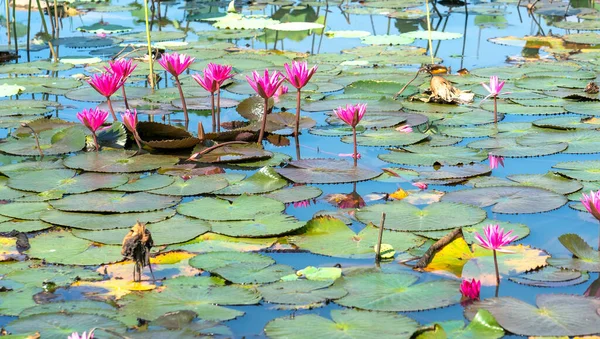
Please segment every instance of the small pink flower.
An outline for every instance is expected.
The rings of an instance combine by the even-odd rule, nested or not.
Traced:
[[[265,69],[263,76],[260,76],[255,70],[252,74],[252,78],[246,76],[247,80],[250,85],[256,92],[259,96],[265,99],[270,98],[274,96],[284,80],[280,72],[276,71],[270,76],[268,69]]]
[[[177,77],[181,74],[194,62],[195,58],[188,56],[184,54],[180,54],[176,52],[172,53],[163,53],[161,59],[158,60],[158,62],[163,68],[173,76]]]
[[[105,111],[104,111],[97,108],[93,109],[84,109],[76,115],[83,125],[90,129],[94,133],[100,128],[107,118],[109,113]]]
[[[349,157],[354,158],[354,154],[352,153],[341,153],[337,155],[340,157]],[[359,153],[357,153],[356,159],[361,159],[361,154]]]
[[[413,130],[411,126],[407,124],[401,126],[396,128],[395,130],[400,132],[403,133],[409,133],[413,132]]]
[[[123,78],[114,74],[110,73],[104,73],[92,75],[88,83],[99,93],[105,97],[108,98],[114,94],[123,84]]]
[[[503,168],[504,166],[504,158],[500,156],[496,156],[491,154],[488,155],[489,165],[491,169],[495,169],[499,167],[500,164]]]
[[[292,65],[284,64],[286,71],[287,75],[286,79],[294,88],[300,89],[306,85],[310,80],[314,74],[318,70],[316,65],[309,69],[306,61],[302,62],[292,61]]]
[[[581,200],[582,203],[587,210],[589,212],[598,220],[600,221],[600,190],[596,192],[591,191],[589,196],[584,193],[581,195],[583,196]]]
[[[277,90],[274,96],[273,97],[275,101],[275,102],[279,102],[279,97],[284,94],[288,93],[289,89],[287,86],[283,85],[281,85]]]
[[[206,76],[207,70],[210,74],[211,78],[215,80],[218,84],[220,86],[227,80],[233,77],[235,74],[231,73],[232,69],[232,66],[228,65],[216,64],[212,63],[208,63],[208,64],[204,71]]]
[[[109,66],[105,68],[107,72],[119,77],[124,81],[131,75],[137,66],[137,64],[134,64],[131,59],[117,59],[119,60],[109,61]]]
[[[411,184],[416,187],[417,187],[421,190],[425,190],[429,187],[428,186],[426,183],[420,182],[415,182]]]
[[[357,125],[363,117],[365,113],[367,108],[367,104],[359,104],[353,105],[347,104],[346,108],[340,107],[334,109],[334,113],[344,122],[352,127],[356,127]]]
[[[500,95],[503,87],[505,83],[504,81],[500,82],[497,76],[491,76],[490,78],[490,82],[489,86],[485,83],[481,83],[483,86],[490,94],[483,99],[484,101],[490,97],[496,97]]]
[[[99,32],[95,34],[97,35],[95,36],[101,37],[99,38],[103,38],[107,37],[107,34],[103,32]]]
[[[485,238],[480,235],[479,233],[475,232],[474,236],[481,246],[488,249],[497,251],[510,253],[510,251],[503,250],[502,248],[518,238],[518,236],[511,236],[512,230],[505,233],[503,228],[500,228],[498,224],[485,226],[484,231]]]
[[[481,283],[479,280],[472,279],[471,281],[465,280],[463,280],[460,286],[460,291],[463,297],[467,299],[475,300],[479,299],[480,295]]]
[[[310,200],[304,200],[302,201],[294,202],[293,205],[296,208],[304,208],[310,206]]]
[[[135,109],[131,110],[126,110],[125,113],[121,114],[121,117],[125,126],[130,132],[134,134],[137,133],[137,126],[138,120],[137,111],[138,110]]]
[[[94,337],[94,330],[89,331],[89,335],[87,332],[83,332],[80,336],[77,332],[74,332],[70,335],[69,335],[67,339],[93,339]]]
[[[206,68],[203,73],[203,75],[197,74],[192,75],[192,78],[202,87],[207,91],[211,93],[215,93],[217,91],[218,85],[217,81],[215,81],[212,77],[210,73]]]

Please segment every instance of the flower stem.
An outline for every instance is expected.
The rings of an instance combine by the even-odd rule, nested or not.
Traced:
[[[494,123],[497,124],[497,96],[494,96]]]
[[[138,134],[136,130],[133,134],[134,139],[138,147],[138,151],[137,153],[141,152],[142,148],[140,141],[139,135]]]
[[[220,85],[217,85],[217,112],[216,116],[217,120],[217,131],[220,132],[220,115],[221,111],[220,106]]]
[[[215,110],[215,98],[214,93],[211,93],[211,107],[212,125],[212,132],[215,132],[216,130]]]
[[[266,128],[267,117],[268,111],[268,107],[269,99],[267,98],[265,98],[264,105],[264,110],[261,127],[257,144],[262,144],[263,136],[264,136],[264,132]]]
[[[354,126],[352,127],[353,133],[353,153],[354,165],[356,168],[358,159],[357,144],[357,138],[356,127]]]
[[[94,138],[95,147],[95,151],[98,152],[99,150],[99,146],[96,134],[95,132],[92,132],[93,140]]]
[[[298,136],[299,134],[300,114],[301,112],[300,107],[301,109],[301,90],[299,87],[297,90],[296,115],[295,135]]]
[[[107,97],[107,103],[113,119],[113,121],[117,121],[117,118],[113,108],[112,103],[110,97]]]
[[[128,102],[125,89],[125,85],[123,84],[121,88],[122,88],[122,93],[126,109],[130,109],[129,108]]]
[[[178,89],[182,104],[184,114],[184,118],[186,123],[186,126],[189,121],[189,117],[188,114],[187,107],[183,91],[181,85],[180,80],[179,82],[178,76],[175,76],[175,81]]]
[[[295,138],[296,154],[297,160],[301,160],[300,145],[299,138],[296,134]]]
[[[500,283],[500,278],[498,266],[496,250],[493,250],[494,263],[496,276],[496,282],[498,286]]]

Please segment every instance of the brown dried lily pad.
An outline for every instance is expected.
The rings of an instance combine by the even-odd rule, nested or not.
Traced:
[[[154,148],[165,149],[174,149],[191,148],[200,142],[200,140],[184,129],[170,125],[154,122],[138,122],[137,129],[142,142]]]

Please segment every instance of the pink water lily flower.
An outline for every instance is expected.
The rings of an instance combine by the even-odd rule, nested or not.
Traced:
[[[158,63],[168,72],[175,77],[177,77],[180,75],[194,62],[195,58],[188,56],[184,54],[180,54],[176,52],[172,53],[163,53],[161,59],[158,60]]]
[[[363,117],[365,113],[367,108],[367,104],[360,104],[352,105],[348,104],[345,108],[341,107],[334,109],[334,113],[343,121],[347,124],[354,128],[355,128],[360,121]]]
[[[303,201],[294,202],[293,205],[296,208],[304,208],[310,206],[311,202],[310,200],[301,200]]]
[[[107,72],[107,73],[98,74],[92,75],[88,83],[99,93],[103,96],[107,98],[113,95],[123,84],[122,77]]]
[[[475,239],[479,242],[481,246],[487,249],[502,252],[508,253],[512,253],[511,251],[503,250],[502,248],[518,238],[518,236],[511,236],[513,231],[511,230],[505,233],[503,228],[500,228],[498,224],[485,226],[484,229],[484,237],[477,232],[474,233]]]
[[[246,76],[247,81],[257,94],[261,97],[267,99],[273,97],[278,89],[285,80],[280,72],[276,71],[270,75],[268,69],[265,69],[263,77],[257,72],[253,70],[252,77]]]
[[[235,74],[232,73],[232,66],[212,63],[208,63],[207,67],[205,69],[205,75],[207,70],[209,71],[210,75],[218,84],[220,86],[227,80],[233,77]]]
[[[357,159],[361,159],[361,154],[359,153],[356,154],[356,156],[352,153],[341,153],[337,155],[340,157],[349,157]]]
[[[590,192],[589,196],[584,193],[582,195],[581,203],[582,203],[589,213],[591,213],[596,219],[600,221],[600,190],[595,192],[591,191]]]
[[[109,61],[109,67],[104,67],[107,72],[122,78],[124,82],[133,72],[137,66],[137,64],[134,64],[131,59],[118,59],[113,61]]]
[[[300,62],[292,61],[292,65],[284,64],[285,69],[287,74],[286,79],[294,88],[300,89],[304,87],[310,80],[317,70],[317,65],[316,65],[309,69],[306,61]]]
[[[482,85],[490,94],[486,97],[483,99],[485,100],[490,97],[496,97],[501,94],[501,91],[505,83],[504,80],[500,82],[498,77],[496,76],[491,76],[489,86],[485,83],[481,83]]]
[[[131,132],[138,147],[138,152],[142,151],[142,147],[140,142],[140,138],[137,130],[138,118],[138,114],[136,109],[131,110],[126,110],[121,116],[123,123],[127,129]]]
[[[211,73],[206,69],[205,69],[202,75],[198,73],[197,74],[193,74],[192,77],[201,87],[212,94],[216,92],[218,88],[218,84],[216,80],[212,77]]]
[[[489,165],[491,169],[495,169],[499,167],[500,164],[503,168],[504,166],[504,157],[492,155],[493,154],[489,154],[488,158],[489,162]]]
[[[412,185],[420,189],[421,190],[425,190],[429,187],[428,186],[426,183],[420,182],[416,182],[412,183]]]
[[[77,332],[74,332],[70,335],[69,335],[67,339],[93,339],[94,337],[94,330],[89,331],[89,335],[87,332],[83,332],[80,336]]]
[[[475,300],[479,299],[480,295],[481,285],[481,281],[473,279],[471,281],[465,280],[463,280],[460,286],[460,291],[462,295],[465,299]]]
[[[395,130],[400,132],[403,133],[412,133],[413,131],[412,126],[407,124],[396,128]]]
[[[94,140],[96,152],[99,150],[99,145],[97,139],[96,132],[103,124],[106,120],[108,116],[108,112],[96,108],[94,109],[85,109],[77,113],[77,117],[81,122],[85,126],[91,131]]]

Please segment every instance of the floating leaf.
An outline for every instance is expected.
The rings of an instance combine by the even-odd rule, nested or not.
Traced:
[[[263,250],[272,246],[276,242],[277,238],[235,238],[213,233],[205,233],[197,238],[186,243],[178,245],[172,245],[167,248],[170,250],[183,250],[196,253],[203,252],[230,251],[250,252]]]
[[[290,162],[285,168],[276,169],[277,172],[286,178],[296,183],[342,183],[369,180],[379,175],[381,173],[360,167],[354,167],[351,163],[344,160],[324,159],[303,159]]]
[[[40,220],[40,214],[52,208],[46,203],[44,202],[33,202],[31,203],[11,203],[0,205],[0,215],[1,215],[17,219],[32,220]]]
[[[556,172],[570,178],[583,181],[600,181],[600,161],[594,160],[589,160],[585,161],[580,161],[560,162],[553,166],[553,168],[557,169]]]
[[[437,31],[426,31],[414,31],[403,33],[404,36],[409,37],[416,39],[421,39],[444,40],[457,39],[463,36],[461,33],[457,33]]]
[[[552,258],[548,259],[548,263],[553,266],[572,270],[596,272],[600,272],[600,253],[589,246],[579,235],[573,234],[564,234],[559,237],[559,240],[564,247],[575,256],[571,258]]]
[[[485,219],[486,215],[485,211],[479,208],[459,203],[450,203],[444,202],[431,204],[422,209],[408,203],[401,201],[394,201],[383,204],[377,204],[366,207],[357,211],[356,216],[362,223],[369,223],[378,224],[382,213],[386,212],[386,219],[385,228],[397,231],[425,231],[445,229],[471,225],[478,223]]]
[[[337,286],[331,287],[333,281],[296,280],[295,280],[293,281],[285,281],[277,282],[259,287],[259,291],[263,297],[264,300],[270,303],[293,305],[312,305],[343,297],[347,292],[343,289]]]
[[[418,311],[448,306],[460,301],[459,285],[458,281],[442,280],[434,280],[416,284],[418,277],[412,274],[402,273],[389,274],[381,273],[364,273],[347,277],[336,283],[349,292],[346,296],[334,302],[343,306],[375,311],[386,311],[395,312]]]
[[[373,131],[367,131],[357,136],[357,143],[361,146],[368,146],[387,147],[391,146],[398,147],[406,146],[417,143],[428,138],[429,135],[415,132],[411,133],[405,133],[399,132],[394,129],[381,129]],[[342,138],[342,142],[348,143],[352,143],[353,137],[347,136]]]
[[[493,206],[492,211],[498,213],[506,213],[510,214],[523,213],[537,213],[549,211],[556,209],[564,205],[568,201],[564,196],[548,190],[532,187],[499,187],[478,188],[449,192],[443,197],[443,201],[469,204],[481,207]]]
[[[487,152],[483,151],[478,151],[463,147],[448,146],[434,147],[423,145],[414,145],[397,150],[392,149],[392,153],[382,154],[378,156],[381,160],[392,163],[419,166],[432,166],[436,164],[447,165],[469,164],[482,161],[487,158]]]
[[[176,180],[172,176],[156,174],[140,177],[131,177],[126,184],[117,187],[113,190],[119,191],[132,192],[147,191],[162,188],[170,185]]]
[[[180,177],[176,177],[173,183],[168,186],[154,190],[149,191],[149,193],[174,196],[191,196],[209,193],[220,190],[227,187],[229,184],[225,177],[219,174],[214,175],[198,176],[187,179]]]
[[[0,223],[0,233],[8,233],[14,230],[25,233],[33,232],[47,229],[53,227],[53,225],[37,220],[25,220],[23,221],[12,221],[4,222]]]
[[[562,287],[576,285],[585,282],[589,279],[589,275],[587,273],[583,273],[576,271],[563,270],[552,267],[547,267],[542,270],[531,273],[509,278],[510,281],[525,285],[539,287]]]
[[[26,173],[9,179],[8,184],[10,187],[26,191],[41,192],[53,190],[59,191],[68,194],[83,193],[105,188],[112,188],[124,184],[127,180],[126,176],[120,175],[93,173],[85,173],[75,176],[76,171],[67,169],[56,169],[54,170],[45,170]]]
[[[253,220],[257,214],[264,213],[278,213],[284,210],[284,205],[280,201],[259,196],[250,196],[244,194],[230,202],[222,199],[208,198],[203,198],[181,204],[177,208],[178,213],[192,217],[206,220],[219,221],[248,220]]]
[[[341,220],[325,216],[313,218],[306,225],[306,231],[302,234],[291,236],[288,241],[304,250],[307,250],[313,253],[331,256],[363,259],[366,258],[374,258],[373,248],[377,243],[379,231],[378,227],[368,226],[363,229],[357,234],[345,225]],[[390,244],[398,251],[404,251],[410,248],[418,246],[423,243],[424,239],[409,233],[402,233],[384,230],[383,237],[386,243]]]
[[[376,35],[374,36],[369,36],[361,37],[361,41],[363,44],[374,45],[405,45],[412,44],[415,38],[404,35]]]
[[[58,130],[49,130],[41,132],[38,136],[41,149],[44,155],[53,155],[64,154],[81,150],[85,145],[85,135],[81,130],[76,127],[69,127],[69,128]],[[17,139],[9,139],[7,142],[0,144],[0,150],[9,154],[35,156],[39,155],[35,137],[29,136]]]
[[[307,200],[314,199],[320,196],[322,193],[321,189],[313,186],[302,185],[300,186],[294,186],[274,191],[265,195],[266,197],[280,201],[286,204]]]
[[[517,138],[516,140],[518,144],[526,146],[539,146],[549,144],[569,143],[567,149],[563,151],[563,153],[570,154],[577,154],[600,153],[600,141],[597,140],[600,138],[600,132],[594,130],[562,131],[553,130],[551,131],[547,131],[527,134]]]
[[[226,187],[215,192],[215,194],[231,195],[254,194],[264,193],[274,191],[283,187],[289,183],[283,178],[271,167],[263,167],[251,176],[243,180],[231,183]]]
[[[519,158],[524,157],[531,157],[555,154],[563,151],[568,148],[568,143],[548,143],[535,146],[530,146],[522,145],[517,143],[517,138],[510,138],[498,137],[496,138],[492,138],[474,141],[466,145],[470,148],[481,148],[487,150],[488,152],[498,156]]]
[[[265,150],[260,146],[253,143],[251,144],[234,144],[220,147],[214,150],[204,154],[194,159],[194,161],[202,163],[232,163],[251,160],[251,161],[264,160],[272,157],[274,153]],[[193,152],[201,151],[201,149],[195,148]]]
[[[178,162],[178,158],[173,156],[145,154],[134,156],[134,152],[124,151],[105,151],[101,152],[91,152],[79,154],[65,159],[64,164],[66,167],[88,171],[96,172],[115,173],[142,172],[153,170],[165,166],[169,166]]]
[[[42,314],[19,318],[7,325],[7,330],[14,334],[31,334],[33,329],[45,338],[64,338],[70,335],[74,332],[81,333],[96,328],[107,329],[118,332],[125,332],[126,328],[121,322],[104,316],[87,314],[70,314],[57,313],[53,314]]]
[[[134,212],[143,212],[161,210],[179,204],[180,198],[155,195],[143,192],[128,194],[120,192],[93,192],[83,194],[67,196],[59,200],[51,201],[51,205],[56,209],[64,211],[77,212],[117,212],[121,213]]]
[[[253,220],[235,221],[214,221],[210,222],[212,232],[234,237],[265,237],[282,235],[300,229],[306,224],[297,220],[292,216],[281,214],[258,214]]]
[[[195,137],[185,129],[173,126],[155,122],[138,122],[137,129],[138,133],[142,142],[154,148],[161,149],[181,149],[193,147],[201,141]]]
[[[138,221],[143,223],[150,222],[158,222],[171,217],[175,214],[175,210],[171,209],[158,210],[160,211],[140,213],[127,213],[105,214],[67,212],[55,210],[49,210],[41,213],[40,217],[43,221],[57,225],[82,229],[95,230],[125,228],[130,228]]]

